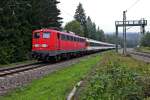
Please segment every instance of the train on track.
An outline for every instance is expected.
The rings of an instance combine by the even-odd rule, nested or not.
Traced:
[[[114,49],[115,48],[115,44],[106,43],[104,42],[98,41],[91,39],[79,36],[72,32],[63,32],[52,29],[41,29],[39,30],[34,30],[32,33],[32,56],[34,59],[43,60],[49,60],[47,61],[54,60],[58,60],[62,58],[68,58],[72,57],[81,56],[83,55],[92,53],[101,51],[106,50]]]

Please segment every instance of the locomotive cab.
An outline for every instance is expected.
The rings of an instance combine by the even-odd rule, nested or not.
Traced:
[[[32,56],[33,58],[37,58],[37,57],[41,58],[45,58],[45,57],[50,55],[50,53],[54,54],[54,53],[58,48],[58,44],[57,31],[52,30],[48,29],[43,29],[39,30],[33,31],[32,36]],[[36,54],[36,57],[35,56]]]
[[[32,45],[33,43],[32,47],[32,51],[36,50],[37,52],[37,50],[41,51],[43,50],[46,51],[44,50],[51,51],[52,51],[56,49],[57,41],[56,43],[57,39],[56,36],[56,32],[49,30],[41,30],[39,31],[34,31],[32,37]]]

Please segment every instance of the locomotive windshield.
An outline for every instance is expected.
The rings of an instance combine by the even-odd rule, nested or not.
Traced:
[[[43,32],[43,38],[50,38],[50,32]]]
[[[41,33],[38,32],[34,33],[33,38],[40,38],[40,34]]]

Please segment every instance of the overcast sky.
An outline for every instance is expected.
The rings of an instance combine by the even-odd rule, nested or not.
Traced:
[[[150,23],[149,25],[150,19],[150,0],[139,0],[139,2],[130,9],[130,7],[138,0],[57,0],[61,2],[58,6],[61,11],[61,17],[63,17],[63,21],[64,23],[63,25],[68,22],[72,20],[76,9],[80,1],[83,5],[83,7],[85,11],[86,15],[86,16],[90,16],[92,20],[93,21],[95,22],[97,26],[98,26],[106,32],[115,32],[115,21],[118,20],[122,20],[122,14],[124,10],[129,9],[127,13],[127,20],[138,20],[142,18],[144,18],[148,20],[148,25],[146,28],[146,30],[150,30]],[[129,31],[136,32],[140,32],[139,27],[134,27],[128,30]],[[122,29],[119,30],[122,31]]]

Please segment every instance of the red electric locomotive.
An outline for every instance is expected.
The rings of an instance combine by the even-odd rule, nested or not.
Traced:
[[[67,56],[74,55],[81,52],[85,51],[86,47],[86,39],[82,37],[78,36],[73,33],[69,33],[57,31],[58,30],[48,29],[40,29],[42,30],[37,30],[33,31],[32,36],[32,57],[41,60],[49,60],[50,58],[55,59],[59,59],[61,57]]]

